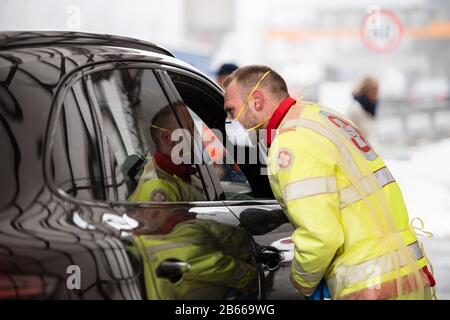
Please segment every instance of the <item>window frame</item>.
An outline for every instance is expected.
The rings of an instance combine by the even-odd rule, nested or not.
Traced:
[[[198,165],[202,179],[202,183],[204,184],[205,194],[210,198],[209,192],[213,192],[216,194],[212,196],[219,200],[225,200],[221,186],[216,184],[216,179],[215,175],[211,174],[211,165],[202,164]],[[167,71],[163,69],[158,69],[160,70],[155,70],[155,74],[159,77],[161,81],[161,85],[165,90],[170,102],[172,105],[178,102],[183,101],[171,79]],[[173,109],[174,113],[178,119],[178,121],[184,129],[188,129],[184,125],[180,120],[177,110]],[[208,179],[208,181],[204,180]]]
[[[76,82],[89,74],[113,69],[124,68],[128,69],[133,68],[151,69],[156,74],[156,70],[176,72],[195,79],[214,89],[219,94],[223,94],[220,88],[211,81],[196,74],[172,65],[166,65],[149,61],[135,60],[118,60],[114,61],[98,62],[85,65],[74,69],[63,77],[55,91],[53,99],[48,123],[44,140],[43,168],[44,178],[49,189],[53,195],[60,199],[69,203],[81,206],[89,206],[108,209],[119,207],[128,208],[132,207],[137,208],[171,208],[183,206],[194,207],[220,207],[232,205],[239,206],[274,204],[279,204],[275,199],[230,200],[218,200],[171,202],[137,202],[117,201],[90,199],[78,199],[67,193],[56,185],[52,175],[51,162],[51,155],[54,145],[54,138],[56,134],[58,126],[58,121],[66,95]],[[167,84],[170,84],[171,90],[175,90],[175,97],[179,94],[167,73],[165,79],[166,83],[160,83],[162,89],[166,94],[168,89]],[[171,92],[172,98],[166,96],[169,102],[173,103],[174,92]],[[100,130],[97,120],[94,123],[96,130]],[[217,185],[212,185],[213,189],[217,191]],[[100,110],[92,110],[97,115]],[[211,174],[208,170],[209,179],[212,179]],[[219,188],[223,190],[218,180]],[[108,165],[103,162],[102,165]]]
[[[185,71],[181,71],[176,68],[167,68],[163,68],[166,72],[165,76],[167,77],[167,83],[170,87],[170,89],[173,93],[175,99],[179,101],[184,101],[181,96],[167,71],[174,73],[180,74],[189,78],[193,78],[198,81],[202,82],[205,86],[212,87],[206,83],[199,77],[194,74]],[[225,197],[225,193],[223,188],[217,175],[215,174],[211,165],[205,165],[209,176],[218,196],[224,201],[229,201]],[[217,93],[223,95],[223,91],[217,89]]]

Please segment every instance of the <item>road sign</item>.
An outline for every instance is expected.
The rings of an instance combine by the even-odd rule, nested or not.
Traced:
[[[375,6],[368,9],[368,13],[364,19],[361,29],[361,34],[364,45],[375,52],[388,52],[397,48],[401,41],[403,36],[403,27],[401,22],[395,14],[389,11],[379,9],[379,8]]]

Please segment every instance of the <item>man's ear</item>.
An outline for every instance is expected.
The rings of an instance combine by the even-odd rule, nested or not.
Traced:
[[[258,90],[256,90],[253,94],[254,107],[255,111],[261,111],[264,103],[264,96],[262,92]]]
[[[165,142],[166,144],[170,144],[171,142],[171,133],[166,131],[161,131],[161,140]]]

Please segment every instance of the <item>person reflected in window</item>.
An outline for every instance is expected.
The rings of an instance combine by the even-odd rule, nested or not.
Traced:
[[[180,128],[174,113],[173,108],[169,105],[160,110],[153,118],[150,125],[150,133],[156,148],[156,150],[152,156],[149,152],[145,157],[145,162],[136,188],[129,198],[129,201],[175,202],[186,201],[199,201],[206,200],[200,183],[196,178],[197,168],[195,165],[186,163],[176,164],[173,159],[178,155],[174,151],[175,146],[180,142],[172,140],[172,135],[175,130]],[[175,107],[181,119],[180,120],[187,125],[187,132],[192,138],[194,130],[193,123],[183,104],[180,104]]]

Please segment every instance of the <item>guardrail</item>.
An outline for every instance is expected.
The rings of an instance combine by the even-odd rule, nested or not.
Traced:
[[[411,102],[404,100],[386,100],[380,102],[380,108],[377,116],[375,128],[375,134],[380,142],[391,143],[400,143],[415,144],[419,141],[442,139],[440,138],[450,137],[450,99],[438,100],[434,99],[424,100]]]

